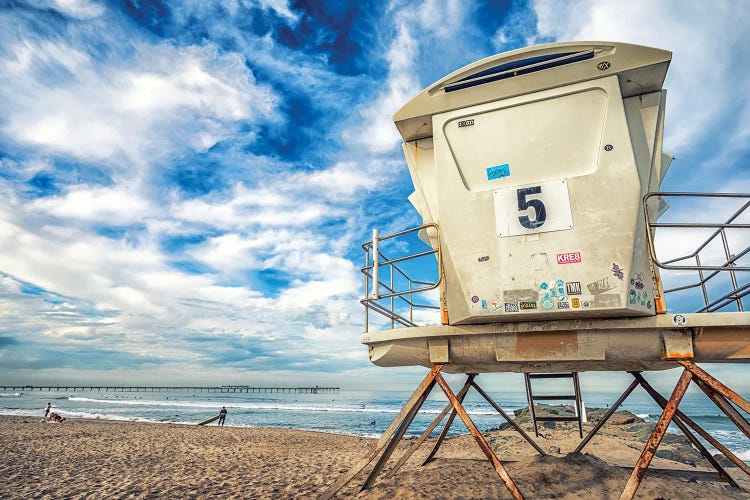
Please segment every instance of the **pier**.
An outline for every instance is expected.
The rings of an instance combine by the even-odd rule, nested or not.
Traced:
[[[36,391],[59,392],[162,392],[183,392],[232,393],[295,393],[318,394],[339,394],[340,387],[255,387],[243,385],[208,386],[122,386],[90,385],[82,386],[64,385],[60,386],[44,385],[6,385],[0,386],[0,390],[26,392]]]

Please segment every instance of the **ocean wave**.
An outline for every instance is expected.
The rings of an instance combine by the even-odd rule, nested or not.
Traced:
[[[160,420],[153,418],[138,416],[129,416],[64,409],[54,408],[55,412],[65,418],[71,418],[97,420],[150,423],[161,423],[191,425],[196,425],[196,422],[192,421]],[[44,415],[37,411],[26,409],[20,409],[16,410],[10,409],[0,409],[0,415],[9,416],[38,418],[44,423]]]
[[[401,407],[396,404],[391,407],[374,406],[376,407],[346,405],[340,406],[325,404],[314,405],[290,403],[235,402],[219,401],[149,400],[119,399],[104,399],[70,396],[69,401],[116,405],[139,406],[173,407],[184,408],[207,408],[214,409],[220,406],[225,406],[229,409],[233,409],[257,411],[315,412],[328,413],[369,413],[396,414],[401,411]],[[468,413],[475,415],[498,415],[493,409],[483,409],[467,408]],[[439,414],[443,409],[429,408],[423,408],[419,413],[428,414]]]
[[[0,411],[0,415],[14,416],[31,417],[36,417],[43,418],[43,413],[37,410],[23,409],[16,409],[2,408]]]
[[[730,421],[726,416],[722,414],[704,415],[695,415],[685,414],[692,420],[702,423],[711,423],[724,424]],[[655,421],[659,419],[662,413],[639,413],[635,415],[648,420]]]
[[[21,393],[0,393],[0,397],[20,397],[21,395]]]

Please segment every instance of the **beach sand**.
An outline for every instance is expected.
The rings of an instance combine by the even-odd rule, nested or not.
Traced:
[[[365,454],[375,441],[367,438],[294,430],[158,424],[70,419],[61,424],[47,424],[37,418],[4,416],[0,418],[0,498],[115,498],[315,498]],[[542,449],[556,451],[542,458],[514,432],[497,430],[484,433],[526,498],[598,499],[619,497],[631,471],[616,465],[633,467],[644,445],[641,439],[625,425],[608,424],[580,455],[568,455],[580,440],[568,423],[565,429],[543,430],[544,437],[536,438]],[[339,498],[395,499],[432,498],[511,498],[469,434],[446,440],[434,462],[421,468],[418,461],[427,455],[435,439],[428,440],[393,478],[384,477],[405,448],[399,448],[374,486],[365,492],[357,493],[366,476],[362,473],[338,494]],[[722,483],[679,479],[654,471],[648,473],[635,497],[653,499],[750,498],[750,480],[734,466],[728,470],[746,491],[740,491]],[[709,471],[702,459],[694,466],[656,457],[651,466],[655,468]],[[690,454],[679,439],[670,438],[660,448],[664,454],[673,449],[683,457]]]

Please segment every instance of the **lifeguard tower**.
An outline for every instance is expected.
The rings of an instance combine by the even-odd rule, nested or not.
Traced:
[[[689,194],[658,192],[673,156],[662,151],[666,95],[663,85],[672,55],[669,51],[622,43],[575,42],[541,45],[492,56],[469,65],[432,84],[403,106],[394,116],[415,190],[409,198],[424,222],[418,227],[383,236],[374,230],[372,240],[365,243],[365,330],[361,338],[373,363],[383,367],[424,365],[432,370],[369,455],[323,496],[330,496],[380,454],[363,488],[375,480],[435,383],[439,384],[451,402],[416,444],[420,444],[450,411],[451,417],[430,457],[434,455],[456,414],[461,417],[515,498],[523,497],[460,403],[472,386],[507,419],[511,421],[474,381],[476,374],[491,372],[524,372],[533,422],[551,418],[535,415],[534,402],[540,399],[574,399],[582,438],[579,371],[631,371],[635,380],[579,447],[579,452],[623,401],[640,384],[665,410],[621,497],[632,498],[670,421],[674,421],[716,468],[720,478],[737,485],[685,426],[691,426],[749,475],[750,469],[676,408],[692,378],[749,438],[750,425],[729,401],[750,412],[750,403],[694,364],[701,361],[747,363],[750,358],[750,314],[743,312],[742,299],[750,289],[737,278],[749,270],[741,261],[750,249],[731,252],[729,232],[750,227],[741,223],[750,195],[692,195],[697,197],[741,202],[741,207],[719,223],[660,222],[672,199],[682,199]],[[697,281],[678,286],[674,290],[702,290],[703,306],[698,313],[668,313],[659,268],[697,273]],[[695,252],[661,261],[654,247],[655,233],[669,229],[709,231]],[[680,367],[685,370],[669,400],[655,392],[639,372]],[[574,395],[536,397],[531,388],[534,379],[571,377]],[[456,396],[442,378],[440,372],[468,374],[465,386]],[[416,265],[418,278],[409,277],[408,264],[431,259],[433,279],[424,279],[424,265]],[[390,249],[414,248],[415,234],[429,247],[394,256]],[[728,275],[718,297],[710,298],[709,285]],[[705,252],[719,244],[721,257],[705,258]],[[516,428],[539,453],[545,454],[523,430]],[[737,312],[715,312],[732,305]],[[390,472],[394,474],[413,449]]]

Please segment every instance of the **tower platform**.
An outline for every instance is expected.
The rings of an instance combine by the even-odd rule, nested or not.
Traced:
[[[370,362],[382,367],[422,365],[429,368],[437,363],[445,363],[443,371],[449,373],[592,371],[648,371],[674,368],[674,359],[690,359],[702,363],[730,362],[747,363],[750,358],[750,312],[718,312],[707,313],[667,314],[642,318],[567,320],[461,325],[444,325],[400,328],[361,334],[361,343],[368,345]]]

